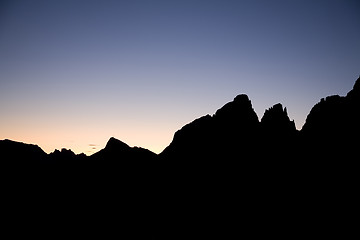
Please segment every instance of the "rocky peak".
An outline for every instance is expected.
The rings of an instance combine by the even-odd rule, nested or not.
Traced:
[[[232,122],[236,122],[237,124],[250,123],[258,123],[258,118],[247,95],[243,94],[239,94],[241,95],[236,96],[233,101],[226,104],[223,107],[216,111],[215,116],[214,114],[215,119],[222,121]]]
[[[239,104],[241,104],[246,105],[251,107],[251,105],[252,107],[251,102],[246,94],[239,94],[241,95],[237,95],[234,99],[233,101]]]
[[[277,131],[281,129],[294,130],[296,129],[294,121],[290,121],[290,120],[288,116],[286,106],[284,109],[282,105],[283,104],[278,103],[266,110],[265,111],[264,115],[261,120],[261,123],[265,128],[270,129],[277,130]]]
[[[76,154],[70,149],[68,149],[62,148],[61,151],[60,151],[56,149],[55,148],[54,152],[50,153],[49,156],[52,160],[71,160],[76,159]]]
[[[110,150],[118,150],[120,151],[123,150],[131,148],[125,143],[113,137],[111,137],[107,143],[105,149]]]
[[[289,121],[289,117],[288,116],[286,106],[284,109],[281,103],[278,103],[268,109],[266,109],[264,115],[261,120],[262,124],[263,123],[278,121]]]

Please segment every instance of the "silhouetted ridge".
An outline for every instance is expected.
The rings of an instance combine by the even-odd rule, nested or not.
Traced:
[[[198,163],[202,166],[209,164],[217,165],[221,161],[245,161],[250,162],[254,159],[286,159],[293,158],[295,152],[302,148],[301,154],[296,154],[296,158],[306,158],[314,152],[313,156],[320,157],[320,152],[324,152],[331,147],[331,152],[337,154],[326,154],[326,158],[333,158],[342,152],[353,153],[359,133],[360,85],[360,77],[355,82],[353,89],[345,96],[336,95],[323,98],[312,108],[301,131],[296,130],[294,121],[290,120],[286,109],[279,103],[266,110],[260,122],[248,96],[244,94],[239,95],[216,111],[214,115],[208,115],[201,117],[186,125],[175,133],[172,141],[159,156],[146,149],[130,146],[119,140],[111,137],[103,149],[87,158],[84,154],[76,155],[70,150],[63,149],[60,151],[56,150],[50,154],[46,154],[38,146],[14,142],[9,140],[0,141],[0,150],[6,159],[17,159],[13,162],[21,162],[34,159],[38,162],[56,163],[77,160],[86,160],[82,162],[100,164],[101,161],[114,163],[118,164],[148,162],[155,159],[181,162],[185,165]]]

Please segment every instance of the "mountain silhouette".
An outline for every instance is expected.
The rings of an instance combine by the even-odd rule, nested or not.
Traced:
[[[279,160],[308,158],[308,156],[331,159],[344,156],[351,156],[356,148],[357,141],[355,141],[359,133],[360,77],[350,92],[345,96],[336,95],[323,98],[312,108],[301,131],[296,130],[294,121],[291,121],[287,113],[287,109],[283,107],[281,103],[277,103],[265,111],[260,122],[247,95],[241,94],[235,97],[233,101],[226,104],[212,115],[203,116],[184,126],[174,134],[172,142],[158,155],[146,149],[138,147],[131,147],[111,136],[105,148],[90,156],[82,154],[76,155],[71,150],[61,149],[47,155],[39,146],[22,143],[9,140],[0,140],[0,150],[3,157],[3,164],[19,165],[28,165],[45,163],[49,165],[64,164],[87,164],[91,165],[112,164],[119,166],[124,165],[159,164],[164,166],[174,164],[184,165],[189,164],[195,166],[217,165],[221,162],[233,163],[253,164],[252,159],[263,160],[268,158],[270,162],[275,159]]]

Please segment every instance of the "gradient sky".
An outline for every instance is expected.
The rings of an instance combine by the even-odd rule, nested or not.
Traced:
[[[217,0],[144,1],[70,0],[11,0],[0,2],[0,139],[9,139],[37,144],[48,153],[64,147],[89,155],[103,148],[111,135],[133,146],[140,146],[159,153],[170,143],[176,130],[200,116],[213,113],[240,93],[247,93],[260,119],[266,109],[279,102],[287,107],[290,118],[295,120],[297,128],[301,128],[312,106],[323,97],[334,94],[345,95],[352,87],[360,72],[360,1],[335,0],[239,1]]]

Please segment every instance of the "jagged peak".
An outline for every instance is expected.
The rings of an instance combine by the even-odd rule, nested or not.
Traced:
[[[71,153],[69,152],[73,153],[74,152],[70,149],[63,148],[62,147],[61,152],[66,152]]]
[[[62,148],[61,150],[55,149],[52,153],[51,151],[50,156],[61,156],[59,155],[70,157],[77,155],[70,149]]]
[[[284,109],[281,103],[277,103],[268,109],[266,109],[263,116],[261,120],[261,123],[267,128],[274,128],[278,130],[278,128],[286,128],[294,130],[296,129],[294,121],[291,121],[288,115],[286,107]]]
[[[277,103],[268,109],[265,110],[264,115],[261,120],[261,122],[266,121],[271,118],[284,118],[289,119],[288,116],[286,106],[284,109],[281,103]]]

